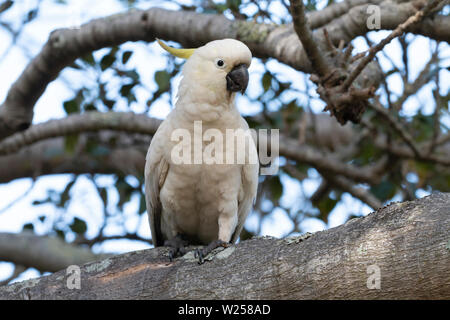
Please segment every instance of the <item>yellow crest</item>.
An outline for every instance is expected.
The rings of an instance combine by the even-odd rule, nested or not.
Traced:
[[[165,50],[171,54],[175,56],[183,59],[187,59],[193,54],[196,49],[179,49],[173,48],[169,46],[159,39],[156,39],[160,46]]]

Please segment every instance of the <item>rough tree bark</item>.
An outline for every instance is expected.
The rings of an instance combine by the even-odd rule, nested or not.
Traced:
[[[173,262],[168,261],[166,248],[160,248],[133,252],[86,264],[81,267],[81,289],[67,289],[67,271],[63,270],[51,275],[6,286],[0,288],[0,299],[221,299],[450,299],[450,194],[437,193],[425,198],[409,202],[392,204],[365,217],[353,219],[339,227],[316,233],[309,237],[300,237],[283,239],[259,238],[248,240],[221,251],[203,265],[198,265],[191,252]],[[369,289],[367,284],[371,282],[369,270],[376,270],[380,271],[380,289]]]

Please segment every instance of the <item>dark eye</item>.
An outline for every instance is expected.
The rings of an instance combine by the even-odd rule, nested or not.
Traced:
[[[223,59],[219,58],[217,58],[216,60],[215,58],[215,63],[217,68],[223,69],[226,68],[226,63]]]

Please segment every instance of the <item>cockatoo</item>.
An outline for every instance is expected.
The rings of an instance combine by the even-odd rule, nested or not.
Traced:
[[[176,56],[187,59],[182,69],[182,79],[179,86],[176,106],[162,123],[153,137],[146,157],[145,174],[145,185],[146,201],[153,244],[157,246],[171,246],[170,258],[185,254],[187,245],[201,245],[206,246],[195,251],[195,255],[201,264],[206,255],[219,246],[227,247],[237,240],[256,197],[258,181],[259,162],[248,159],[258,159],[255,142],[251,138],[246,143],[245,149],[228,150],[226,129],[248,131],[248,125],[235,107],[235,97],[237,92],[245,93],[249,78],[248,70],[252,57],[250,50],[244,43],[233,39],[224,39],[210,42],[196,49],[175,49],[158,40],[159,44],[167,51]],[[181,143],[185,147],[184,152],[205,151],[214,138],[221,134],[223,138],[223,149],[218,148],[212,154],[219,157],[231,152],[233,157],[240,152],[244,152],[245,162],[234,161],[232,164],[224,160],[222,165],[217,161],[212,163],[206,159],[194,159],[195,154],[182,155],[193,162],[181,162],[174,158],[174,148],[180,148],[180,139],[173,139],[181,129],[185,133],[189,133],[192,139],[187,139]],[[213,138],[198,137],[196,130],[200,124],[203,132],[212,128]]]

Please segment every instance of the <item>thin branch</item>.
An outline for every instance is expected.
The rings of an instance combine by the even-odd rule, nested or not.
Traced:
[[[324,154],[307,145],[299,145],[297,141],[288,137],[280,136],[280,140],[279,149],[280,155],[287,157],[287,158],[311,165],[319,170],[324,170],[348,177],[349,179],[360,182],[377,183],[381,178],[378,173],[378,164],[363,167],[359,167],[342,162],[335,157]]]
[[[432,54],[430,59],[413,82],[414,83],[410,83],[406,80],[404,83],[404,90],[402,95],[395,101],[393,105],[396,110],[400,110],[402,108],[403,104],[408,98],[416,93],[436,75],[440,70],[438,64],[439,60],[438,53],[437,51]],[[434,70],[430,70],[433,66],[437,66]]]
[[[333,174],[328,174],[321,172],[329,182],[331,184],[345,192],[346,192],[370,206],[372,209],[376,210],[382,207],[383,204],[372,194],[367,190],[361,187],[355,187],[355,182],[349,180],[342,176],[332,175]]]
[[[419,22],[434,8],[443,0],[431,0],[425,7],[412,16],[408,18],[405,22],[399,25],[391,34],[376,45],[370,48],[367,56],[362,59],[355,69],[351,73],[347,79],[344,82],[342,86],[346,89],[350,87],[350,86],[356,78],[362,71],[368,63],[372,61],[376,54],[380,51],[389,43],[394,39],[399,36],[403,34],[409,27]]]
[[[428,153],[433,153],[434,149],[435,149],[440,132],[440,109],[443,108],[442,103],[440,92],[440,84],[439,67],[434,76],[435,80],[436,87],[433,93],[435,100],[435,109],[433,115],[433,134],[428,151]],[[438,59],[439,46],[439,41],[433,54]]]
[[[374,196],[370,192],[363,188],[359,188],[354,186],[356,183],[342,176],[333,174],[329,174],[323,170],[318,170],[323,177],[323,181],[310,199],[312,202],[319,201],[322,197],[328,193],[333,186],[349,194],[365,203],[375,210],[382,207],[382,203]],[[290,165],[286,165],[283,169],[294,177],[298,178],[300,173],[294,166]]]
[[[35,183],[35,181],[33,180],[29,188],[21,195],[12,201],[2,208],[0,210],[0,214],[4,213],[6,211],[25,198],[31,191],[34,187]]]
[[[421,160],[423,157],[421,152],[411,136],[404,127],[402,127],[398,120],[395,119],[381,104],[377,98],[375,98],[373,103],[368,105],[373,109],[386,120],[387,120],[389,124],[399,135],[411,149],[416,157]]]
[[[291,0],[290,3],[292,18],[293,18],[294,28],[298,37],[302,43],[303,47],[306,52],[314,70],[315,70],[320,77],[326,76],[330,71],[330,67],[322,53],[319,49],[312,33],[307,23],[307,20],[305,14],[305,9],[302,0]]]

